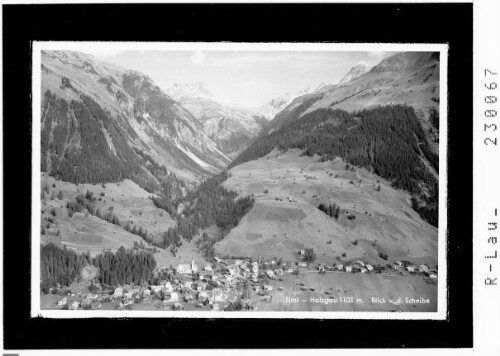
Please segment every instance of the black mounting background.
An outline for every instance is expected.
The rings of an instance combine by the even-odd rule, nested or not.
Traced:
[[[3,5],[4,203],[4,276],[4,348],[9,349],[225,348],[367,348],[427,347],[440,348],[472,347],[472,49],[472,3],[424,4],[164,4],[26,5]],[[320,42],[449,43],[448,87],[449,91],[449,161],[448,165],[449,223],[448,273],[449,287],[449,316],[447,321],[219,319],[72,319],[54,320],[30,317],[31,127],[31,43],[37,41],[139,41]]]

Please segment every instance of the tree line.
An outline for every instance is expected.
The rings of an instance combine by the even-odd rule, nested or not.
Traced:
[[[83,268],[87,265],[93,265],[99,269],[99,273],[97,277],[98,281],[102,284],[113,286],[132,283],[136,284],[149,283],[153,278],[153,272],[156,266],[156,262],[151,252],[147,252],[142,250],[126,249],[122,246],[115,253],[108,251],[101,253],[92,259],[88,250],[86,254],[79,254],[64,247],[60,247],[53,243],[49,243],[41,246],[41,292],[48,293],[50,289],[59,286],[68,286],[74,282],[81,282],[81,273]]]
[[[100,283],[112,286],[126,284],[138,284],[149,283],[152,279],[154,270],[157,265],[152,253],[141,250],[136,251],[132,249],[128,250],[122,246],[114,253],[107,251],[96,256],[92,261],[93,265],[99,268],[99,273],[98,278]]]
[[[50,288],[56,287],[59,284],[63,286],[67,286],[81,278],[81,271],[84,266],[90,262],[90,256],[86,254],[78,254],[72,250],[68,250],[65,246],[62,248],[57,247],[54,243],[50,243],[41,246],[41,291],[44,293],[48,293]]]

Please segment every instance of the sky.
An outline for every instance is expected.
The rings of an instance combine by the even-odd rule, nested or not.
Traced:
[[[372,66],[396,52],[367,51],[363,52],[317,51],[208,51],[171,51],[138,51],[125,51],[100,49],[89,52],[98,59],[121,66],[125,68],[142,72],[149,76],[160,88],[165,89],[176,83],[202,82],[217,100],[245,107],[257,107],[272,99],[287,93],[295,93],[308,87],[315,88],[322,83],[335,84],[355,65],[362,62]]]

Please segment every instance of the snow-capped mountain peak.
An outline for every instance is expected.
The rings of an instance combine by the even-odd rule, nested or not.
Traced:
[[[189,83],[175,83],[170,87],[165,90],[170,96],[176,99],[179,99],[185,96],[188,97],[213,97],[212,93],[207,89],[204,83],[200,82],[193,82]]]
[[[309,87],[296,91],[292,93],[288,92],[280,96],[273,98],[263,105],[256,110],[260,115],[265,117],[269,120],[271,120],[282,110],[296,98],[305,95],[309,94],[318,90],[324,87],[326,85],[322,82],[315,90]]]
[[[344,85],[345,84],[363,75],[368,72],[370,68],[366,63],[362,62],[361,62],[356,65],[356,66],[352,67],[348,73],[339,81],[338,86]]]

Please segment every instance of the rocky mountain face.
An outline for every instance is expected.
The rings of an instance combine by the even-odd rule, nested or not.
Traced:
[[[277,97],[272,99],[266,103],[259,107],[255,109],[259,114],[265,117],[269,120],[274,120],[275,116],[290,104],[295,98],[303,96],[322,89],[327,84],[323,83],[314,89],[309,87],[303,89],[292,93],[289,92]]]
[[[360,63],[355,66],[351,68],[349,72],[341,79],[337,85],[340,86],[345,84],[363,75],[368,72],[370,68],[367,64],[363,63]]]
[[[198,181],[205,176],[221,171],[231,160],[217,148],[217,144],[205,133],[203,127],[193,115],[176,101],[162,91],[147,75],[95,60],[93,56],[77,52],[63,51],[43,51],[42,56],[42,170],[61,179],[78,183],[91,183],[120,180],[128,178],[152,185],[159,184],[155,172],[166,170],[188,181]]]
[[[220,101],[213,96],[209,90],[207,90],[203,83],[187,83],[185,84],[175,84],[165,90],[168,94],[194,115],[202,126],[206,134],[216,143],[218,148],[225,154],[230,157],[234,157],[243,149],[247,147],[249,143],[259,132],[268,121],[265,117],[254,110],[240,107]]]

